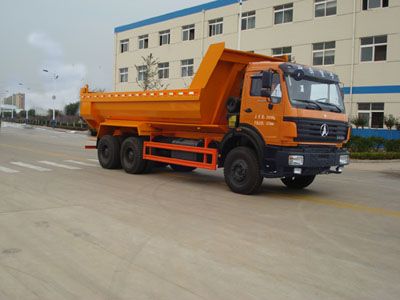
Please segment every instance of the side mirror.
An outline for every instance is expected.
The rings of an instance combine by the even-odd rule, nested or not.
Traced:
[[[262,87],[260,93],[261,91],[261,96],[264,97],[270,98],[271,96],[271,90],[273,81],[273,77],[274,73],[270,71],[263,71],[262,74]]]
[[[270,90],[272,86],[273,80],[273,75],[274,73],[270,71],[263,71],[262,74],[262,89],[268,89]]]

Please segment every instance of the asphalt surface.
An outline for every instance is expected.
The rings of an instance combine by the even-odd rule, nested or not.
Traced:
[[[120,170],[104,170],[97,165],[95,151],[83,149],[84,145],[95,141],[83,134],[42,129],[13,128],[5,123],[0,132],[0,299],[251,299],[400,299],[400,162],[380,163],[356,163],[347,168],[343,175],[321,175],[309,189],[299,192],[287,190],[278,180],[265,180],[259,195],[245,196],[233,194],[226,186],[221,172],[196,171],[190,174],[177,174],[167,168],[147,175],[129,175]]]

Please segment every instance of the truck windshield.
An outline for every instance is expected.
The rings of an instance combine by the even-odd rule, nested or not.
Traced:
[[[336,83],[330,83],[305,79],[297,81],[289,75],[286,75],[286,82],[291,103],[293,106],[308,109],[315,109],[336,112],[340,113],[344,112],[344,107],[342,94],[341,94],[339,85]]]

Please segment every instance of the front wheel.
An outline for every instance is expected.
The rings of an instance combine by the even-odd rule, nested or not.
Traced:
[[[281,180],[288,188],[297,189],[302,189],[310,185],[314,180],[316,176],[314,175],[310,175],[312,176],[295,176],[282,178]]]
[[[233,192],[241,194],[252,194],[256,193],[259,189],[261,185],[263,180],[263,176],[261,175],[259,163],[257,157],[255,153],[252,149],[245,147],[238,147],[229,152],[225,160],[224,167],[224,172],[225,182]]]

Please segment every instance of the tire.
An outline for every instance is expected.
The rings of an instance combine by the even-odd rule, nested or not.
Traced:
[[[128,137],[123,141],[121,148],[120,156],[121,162],[123,168],[127,173],[134,174],[140,174],[144,173],[149,172],[152,166],[148,161],[143,159],[143,139],[136,137]]]
[[[288,188],[295,189],[302,189],[310,185],[314,180],[316,176],[314,175],[310,175],[312,176],[300,176],[286,177],[281,179],[281,180]]]
[[[179,172],[186,173],[194,171],[197,168],[195,167],[191,167],[179,165],[171,164],[170,166],[174,171]]]
[[[263,176],[261,175],[259,163],[256,155],[254,151],[247,147],[237,147],[229,152],[225,160],[224,167],[224,173],[225,181],[228,186],[233,192],[247,195],[256,193],[259,189],[261,185],[263,180]]]
[[[116,169],[121,166],[120,161],[120,144],[118,138],[110,135],[105,135],[99,140],[97,149],[98,157],[99,162],[102,167],[106,169]]]

